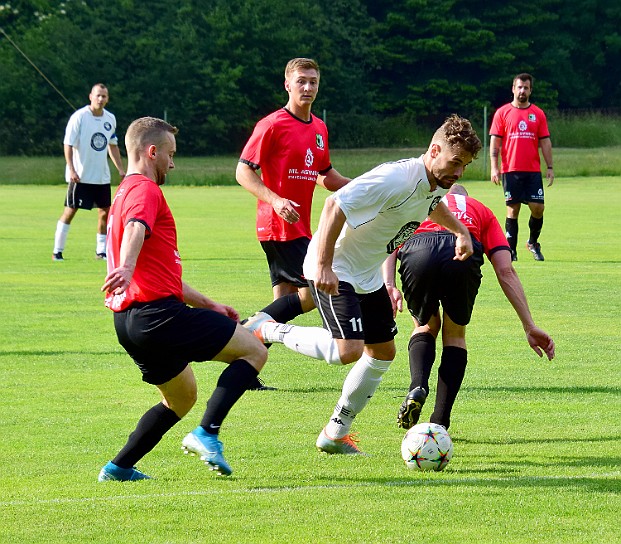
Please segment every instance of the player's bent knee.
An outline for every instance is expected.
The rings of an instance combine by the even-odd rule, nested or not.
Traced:
[[[266,362],[268,357],[268,350],[264,345],[257,341],[256,349],[253,350],[246,356],[239,357],[245,360],[250,364],[258,371],[262,369]]]
[[[352,343],[346,341],[339,344],[339,353],[341,364],[345,365],[353,363],[359,360],[362,355],[365,346],[361,343],[356,342],[352,344]]]
[[[174,395],[164,396],[165,403],[179,418],[183,418],[194,406],[197,400],[197,392],[195,388],[194,390],[186,390],[183,394],[177,393]]]

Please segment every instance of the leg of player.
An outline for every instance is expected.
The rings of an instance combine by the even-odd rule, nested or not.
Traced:
[[[77,208],[65,207],[63,213],[57,223],[54,242],[54,246],[52,258],[53,261],[64,261],[63,253],[70,228],[71,221],[77,212]]]
[[[338,401],[328,423],[319,436],[316,443],[318,449],[327,453],[336,454],[357,454],[362,453],[357,446],[355,439],[350,432],[354,419],[366,406],[381,383],[383,376],[389,368],[395,356],[395,345],[393,341],[365,346],[365,351],[349,372],[343,384],[341,396]]]
[[[454,323],[446,313],[444,313],[442,330],[443,348],[440,367],[438,369],[438,378],[435,407],[429,422],[440,424],[448,429],[450,425],[450,419],[453,406],[463,381],[467,364],[467,353],[465,337],[466,327]]]
[[[519,225],[518,221],[521,204],[511,204],[507,205],[507,216],[505,222],[506,235],[512,254],[512,261],[517,261],[517,249]]]
[[[220,375],[216,387],[207,403],[207,407],[201,420],[201,424],[184,438],[182,445],[185,452],[198,455],[207,464],[220,475],[229,475],[233,472],[223,455],[223,446],[218,436],[222,423],[230,410],[248,388],[263,367],[267,359],[267,349],[251,334],[240,325],[237,325],[233,336],[222,351],[212,359],[229,363]]]
[[[146,412],[139,421],[135,429],[130,435],[127,442],[114,459],[104,466],[99,475],[99,481],[113,480],[122,481],[133,481],[151,478],[137,469],[133,466],[155,447],[164,435],[168,431],[186,415],[195,403],[197,395],[195,378],[191,368],[188,364],[182,372],[167,382],[157,386],[162,395],[162,401]]]
[[[542,229],[543,223],[544,204],[540,203],[530,202],[529,206],[531,213],[529,221],[529,239],[526,245],[527,248],[533,255],[534,260],[539,261],[544,261],[544,257],[541,251],[541,247],[538,241]]]
[[[411,380],[409,391],[399,409],[397,417],[397,426],[408,430],[418,422],[424,404],[430,391],[429,384],[429,377],[435,360],[436,340],[440,330],[441,322],[439,312],[435,312],[426,325],[420,325],[417,320],[413,318],[415,327],[409,342],[408,347]]]

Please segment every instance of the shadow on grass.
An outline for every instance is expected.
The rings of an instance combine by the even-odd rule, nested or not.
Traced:
[[[94,351],[72,350],[24,350],[4,351],[0,350],[0,357],[4,356],[31,357],[29,356],[40,357],[58,356],[67,355],[75,355],[79,356],[88,355],[98,356],[105,355],[115,355],[124,354],[124,351]]]
[[[461,390],[462,393],[516,393],[530,396],[533,394],[556,394],[569,395],[597,393],[612,394],[621,395],[621,388],[617,387],[599,386],[542,386],[540,387],[528,385],[529,386],[488,386],[484,387],[470,386],[464,386]],[[407,394],[409,390],[396,387],[380,387],[383,392],[394,392],[398,394]]]
[[[576,477],[566,476],[518,476],[498,474],[490,475],[490,469],[479,471],[482,475],[476,475],[477,471],[461,471],[457,473],[446,472],[441,476],[431,473],[413,473],[411,477],[400,479],[389,478],[385,479],[375,478],[365,480],[352,487],[361,487],[378,485],[393,486],[411,486],[415,479],[417,485],[439,487],[468,487],[486,489],[505,489],[528,488],[534,489],[543,487],[564,489],[569,488],[578,488],[583,491],[603,493],[621,493],[621,481],[612,477],[598,476],[590,477],[580,476]],[[334,477],[328,487],[338,489],[340,481],[346,489],[352,485],[351,479]],[[621,459],[616,459],[617,464]]]

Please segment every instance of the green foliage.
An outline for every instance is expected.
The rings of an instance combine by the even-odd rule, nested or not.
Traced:
[[[341,119],[331,143],[350,148],[358,141],[376,141],[378,146],[409,145],[413,137],[409,130],[397,138],[391,128],[403,122],[432,125],[453,111],[474,119],[485,106],[492,110],[511,99],[511,78],[520,71],[531,71],[536,77],[533,100],[547,111],[570,108],[617,108],[621,100],[621,63],[617,62],[621,49],[621,6],[602,0],[488,2],[484,0],[393,0],[382,2],[366,0],[177,0],[92,2],[69,0],[63,2],[7,0],[0,10],[0,27],[63,95],[59,95],[1,32],[0,46],[0,155],[45,155],[60,151],[63,132],[69,115],[84,104],[92,84],[103,81],[110,89],[110,109],[117,117],[120,136],[134,118],[145,115],[165,117],[179,127],[187,137],[186,154],[202,155],[239,152],[257,120],[287,102],[282,80],[285,62],[296,55],[316,57],[322,68],[322,84],[314,112]],[[372,133],[360,122],[362,118],[378,126]]]
[[[522,248],[516,267],[528,296],[535,321],[554,336],[558,356],[552,363],[537,358],[527,345],[520,324],[501,292],[488,263],[468,334],[469,366],[453,415],[454,458],[443,473],[422,474],[405,469],[398,450],[403,432],[395,426],[396,412],[409,383],[406,348],[412,320],[405,314],[398,314],[397,358],[370,403],[354,424],[368,458],[325,456],[315,451],[314,440],[329,417],[348,369],[329,366],[273,345],[263,376],[277,392],[248,392],[232,410],[221,429],[226,455],[235,472],[230,479],[218,479],[197,459],[182,455],[180,441],[197,424],[223,365],[219,363],[193,364],[199,387],[198,405],[138,465],[155,479],[136,483],[96,483],[97,471],[120,448],[142,413],[160,400],[154,388],[141,382],[138,370],[117,343],[109,310],[104,308],[100,291],[106,264],[93,258],[97,214],[81,211],[74,220],[63,263],[50,262],[54,226],[61,208],[59,187],[2,187],[0,214],[4,261],[0,274],[0,363],[3,379],[0,401],[0,460],[0,522],[2,542],[176,543],[375,542],[400,544],[409,540],[449,543],[586,544],[618,541],[618,515],[621,505],[619,373],[618,362],[621,269],[618,254],[617,213],[621,203],[621,177],[611,178],[560,178],[546,193],[546,221],[541,239],[547,262],[537,264]],[[177,222],[186,281],[215,299],[234,305],[244,317],[272,299],[267,267],[254,233],[255,201],[242,188],[164,188]],[[504,216],[503,192],[491,183],[468,183],[469,192]],[[297,324],[319,324],[319,316],[314,312],[296,319]],[[607,197],[584,188],[589,186],[607,186]],[[433,393],[421,416],[427,420],[433,406]],[[323,199],[317,195],[314,224]]]

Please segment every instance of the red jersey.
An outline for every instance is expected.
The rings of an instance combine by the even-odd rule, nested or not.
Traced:
[[[539,140],[550,137],[546,116],[542,110],[533,104],[526,108],[518,108],[509,103],[500,108],[495,112],[490,130],[490,135],[502,138],[501,153],[501,173],[514,172],[540,172]]]
[[[177,246],[176,226],[172,214],[161,189],[155,182],[140,174],[134,174],[125,178],[118,188],[110,210],[107,228],[107,265],[108,273],[119,266],[121,245],[125,228],[129,221],[138,221],[146,227],[145,239],[137,261],[135,270],[128,289],[122,295],[106,295],[105,305],[116,312],[124,310],[134,302],[149,302],[171,296],[183,301],[182,276],[181,260]]]
[[[482,203],[472,197],[449,193],[442,199],[456,218],[466,226],[474,238],[483,245],[483,249],[488,258],[500,247],[510,249],[505,235],[497,219],[492,211]],[[416,233],[446,230],[441,226],[427,219],[417,228]]]
[[[302,237],[311,238],[312,232],[310,224],[312,201],[318,175],[327,173],[331,167],[328,145],[328,133],[326,125],[317,117],[311,114],[310,122],[306,122],[296,117],[283,107],[258,122],[240,157],[240,161],[245,163],[256,169],[260,168],[262,181],[268,188],[283,198],[291,200],[300,205],[296,209],[300,215],[300,220],[292,224],[288,223],[274,212],[272,206],[262,201],[258,201],[256,226],[258,239],[262,241],[288,241]]]

